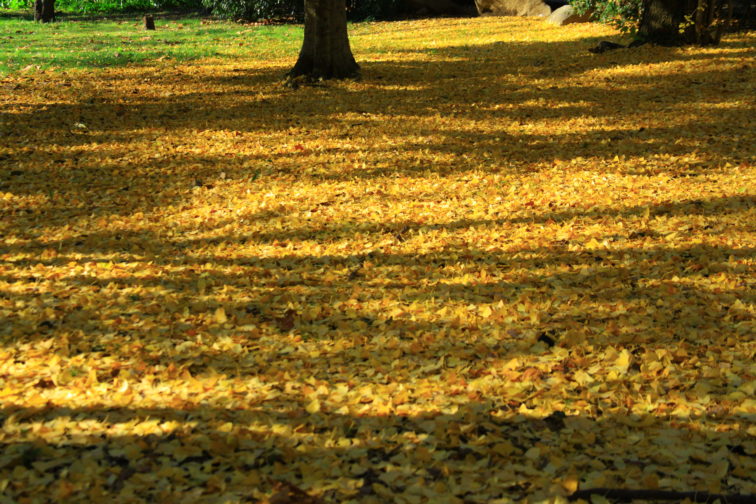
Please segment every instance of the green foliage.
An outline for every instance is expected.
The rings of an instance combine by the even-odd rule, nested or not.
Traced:
[[[580,13],[593,12],[593,19],[614,26],[624,33],[635,33],[639,24],[642,5],[642,0],[572,0],[571,5]]]
[[[201,0],[56,0],[55,7],[57,11],[76,13],[105,13],[139,11],[196,9],[201,7]],[[29,9],[33,7],[33,0],[0,0],[0,8],[16,10]]]
[[[5,9],[18,10],[30,8],[32,4],[31,0],[0,0],[0,8]]]
[[[166,10],[173,9],[195,9],[201,7],[201,0],[57,0],[56,4],[61,10],[75,12],[108,12],[131,11]]]
[[[228,19],[237,20],[256,21],[262,19],[292,19],[301,20],[303,17],[303,6],[304,2],[301,0],[202,0],[202,4],[207,8],[212,10],[213,14],[219,17]]]
[[[56,0],[56,11],[81,14],[92,13],[106,13],[165,10],[186,10],[204,8],[211,10],[214,15],[221,18],[235,20],[257,21],[263,19],[280,19],[302,21],[304,16],[304,0]],[[349,19],[355,21],[395,18],[401,14],[405,6],[405,0],[346,0]],[[0,0],[0,9],[20,10],[31,9],[35,0]]]
[[[300,21],[304,18],[303,0],[201,0],[205,7],[212,10],[213,14],[226,19],[254,21],[262,19],[292,19]],[[348,18],[354,20],[389,19],[400,14],[405,2],[401,0],[347,0]]]
[[[348,15],[351,20],[359,20],[388,19],[397,17],[402,11],[406,3],[406,0],[347,0]]]

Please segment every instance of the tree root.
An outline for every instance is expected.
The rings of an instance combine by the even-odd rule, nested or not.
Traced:
[[[605,52],[618,49],[638,47],[645,44],[645,42],[640,40],[635,40],[626,46],[612,42],[608,41],[601,41],[597,46],[588,49],[588,51],[595,54],[599,54]]]

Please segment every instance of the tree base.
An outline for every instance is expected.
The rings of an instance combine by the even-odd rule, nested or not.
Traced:
[[[296,80],[302,83],[308,83],[310,84],[330,79],[351,79],[358,80],[361,78],[360,67],[356,64],[350,68],[348,67],[336,69],[332,69],[328,71],[316,68],[312,65],[301,65],[297,64],[285,75],[286,81],[291,81]]]
[[[296,90],[302,87],[325,87],[325,81],[330,79],[337,80],[352,80],[357,81],[361,80],[361,75],[359,71],[349,76],[343,77],[336,77],[326,78],[314,76],[313,74],[301,74],[295,75],[290,72],[285,74],[282,85],[287,88]]]
[[[329,79],[345,79],[359,76],[359,67],[352,54],[348,38],[346,18],[346,5],[344,0],[305,0],[305,27],[303,44],[297,62],[287,76],[292,80],[302,76],[313,81]]]

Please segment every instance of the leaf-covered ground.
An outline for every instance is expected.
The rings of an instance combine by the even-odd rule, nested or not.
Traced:
[[[287,89],[279,79],[296,56],[204,60],[182,64],[169,59],[95,71],[26,71],[0,79],[0,502],[254,502],[455,503],[560,502],[576,488],[607,487],[756,494],[755,258],[754,35],[731,35],[716,49],[644,47],[593,55],[585,50],[613,33],[595,24],[555,28],[533,19],[486,18],[364,24],[353,27],[353,48],[363,68],[364,80]]]

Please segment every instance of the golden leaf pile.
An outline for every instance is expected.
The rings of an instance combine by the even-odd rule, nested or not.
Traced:
[[[595,24],[554,27],[532,19],[485,18],[356,24],[351,39],[365,79],[287,90],[279,81],[296,54],[277,60],[220,59],[178,64],[169,60],[92,72],[43,72],[9,75],[0,82],[0,422],[0,495],[12,502],[250,502],[457,503],[561,502],[578,488],[606,487],[756,494],[756,381],[754,327],[754,189],[754,36],[736,33],[714,49],[645,47],[594,55],[585,50],[612,32]]]

